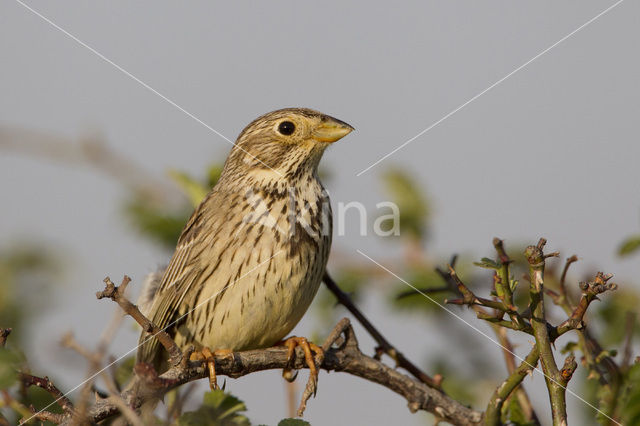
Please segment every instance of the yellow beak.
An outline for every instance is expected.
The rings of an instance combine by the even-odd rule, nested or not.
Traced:
[[[312,132],[312,138],[320,142],[327,142],[332,143],[342,138],[354,130],[354,128],[348,124],[340,120],[327,116],[323,120]]]

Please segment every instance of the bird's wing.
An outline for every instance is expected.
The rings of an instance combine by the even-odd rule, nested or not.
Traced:
[[[192,284],[196,282],[203,269],[194,265],[198,260],[200,237],[206,213],[205,203],[215,203],[214,190],[196,209],[187,223],[177,243],[177,247],[167,268],[164,273],[161,283],[149,314],[149,318],[157,327],[173,334],[171,328],[182,319],[179,313],[179,309]],[[140,337],[137,361],[142,362],[154,363],[159,347],[159,341],[143,332]]]

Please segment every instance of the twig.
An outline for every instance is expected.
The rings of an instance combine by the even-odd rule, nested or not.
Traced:
[[[565,386],[569,381],[573,375],[577,367],[577,364],[575,360],[575,356],[572,354],[565,359],[564,364],[561,370],[561,376],[563,380],[562,384]]]
[[[588,283],[584,282],[580,283],[580,287],[582,291],[581,297],[578,303],[569,317],[557,327],[558,334],[561,334],[568,329],[575,329],[579,330],[584,328],[583,318],[591,302],[598,299],[598,295],[606,291],[612,291],[618,288],[616,283],[607,283],[612,277],[611,273],[606,275],[602,272],[598,272],[593,282]]]
[[[349,330],[351,326],[349,321],[347,318],[343,318],[334,328],[323,344],[322,347],[323,353],[329,350],[334,343],[339,339],[341,335]],[[302,417],[303,414],[306,408],[306,403],[310,397],[316,390],[316,386],[309,379],[303,393],[297,412],[297,417]],[[322,364],[323,359],[319,359],[317,364]],[[352,337],[355,341],[355,336]]]
[[[497,326],[493,326],[494,331],[499,340],[509,375],[513,375],[516,371],[515,350],[507,335],[507,329]],[[534,410],[531,402],[527,393],[523,387],[517,386],[514,391],[524,415],[526,419],[537,425],[541,424]],[[530,362],[531,370],[536,365],[532,362]],[[507,399],[510,395],[508,392],[504,398]],[[499,413],[501,408],[497,408]],[[489,416],[485,413],[485,418]],[[537,364],[537,356],[535,362]]]
[[[485,423],[487,426],[494,425],[496,426],[501,425],[501,410],[504,403],[511,394],[521,383],[527,374],[531,373],[538,363],[539,355],[538,346],[534,345],[530,352],[520,365],[516,368],[504,382],[496,388],[490,399],[489,403],[485,412]]]
[[[410,290],[400,293],[396,296],[396,300],[403,299],[412,296],[423,294],[431,294],[447,292],[451,291],[450,286],[444,286],[440,287],[423,288],[415,290]]]
[[[287,417],[292,418],[296,416],[297,387],[297,383],[294,381],[289,382],[288,380],[285,380],[284,383],[286,395]]]
[[[449,270],[448,279],[456,285],[458,293],[462,295],[462,299],[446,299],[444,303],[460,305],[466,305],[472,307],[476,313],[477,317],[497,325],[508,328],[525,332],[529,334],[534,334],[530,324],[516,311],[514,306],[507,306],[504,302],[497,300],[492,300],[476,296],[461,280],[452,265],[448,265]],[[512,320],[508,321],[502,319],[505,312],[509,313]],[[497,314],[491,315],[481,307],[493,309]]]
[[[130,425],[135,426],[144,426],[141,419],[134,410],[130,408],[120,395],[115,382],[110,375],[105,372],[102,372],[101,376],[105,382],[109,395],[106,399],[115,405],[127,420]]]
[[[125,290],[131,279],[125,275],[122,280],[120,286],[115,286],[108,276],[104,281],[106,285],[104,291],[95,293],[98,299],[109,298],[117,303],[122,308],[124,312],[132,317],[142,328],[145,332],[158,339],[165,349],[169,354],[169,361],[171,365],[178,365],[182,360],[182,352],[171,337],[166,332],[155,325],[140,312],[138,308],[125,297]]]
[[[496,294],[501,295],[505,305],[512,311],[517,310],[513,307],[512,292],[510,285],[510,265],[512,261],[507,254],[502,240],[498,238],[493,238],[493,244],[498,256],[500,263],[500,269],[495,272],[496,281],[495,279]]]
[[[24,418],[28,418],[32,417],[32,412],[26,407],[21,403],[13,398],[6,389],[0,389],[0,393],[2,396],[4,401],[4,405],[8,406]]]
[[[634,312],[627,312],[626,317],[625,333],[625,337],[623,353],[623,358],[621,364],[622,368],[624,369],[628,368],[631,362],[633,345],[632,347],[632,341],[634,329],[634,325],[636,321],[637,314]]]
[[[341,304],[351,312],[377,343],[382,351],[394,359],[398,366],[403,368],[427,385],[435,388],[440,389],[442,380],[442,376],[438,374],[432,378],[421,370],[410,361],[389,342],[372,324],[356,306],[348,295],[342,291],[326,270],[323,280],[328,289],[333,293]]]
[[[47,391],[61,407],[66,415],[73,415],[74,411],[73,403],[59,390],[47,376],[41,378],[27,373],[19,372],[19,378],[25,387],[35,386],[43,389]]]
[[[0,328],[0,348],[4,347],[6,343],[7,338],[11,332],[13,330],[10,328],[5,328],[7,329]]]
[[[132,188],[136,193],[147,195],[151,201],[162,201],[168,199],[167,195],[178,195],[174,187],[167,185],[165,181],[158,179],[149,172],[143,165],[133,162],[130,157],[114,150],[100,135],[90,135],[74,141],[65,138],[23,128],[13,128],[6,126],[0,126],[0,150],[7,150],[34,157],[42,157],[46,159],[73,165],[86,164],[100,172],[122,183],[125,187]]]
[[[563,297],[570,306],[572,305],[572,302],[569,300],[567,292],[565,283],[568,270],[572,263],[578,262],[579,258],[575,254],[566,259],[566,260],[560,280],[559,285],[559,289],[561,297]]]

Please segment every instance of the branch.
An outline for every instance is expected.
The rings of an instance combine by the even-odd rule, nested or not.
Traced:
[[[515,350],[507,334],[507,329],[497,326],[493,326],[494,331],[499,340],[509,375],[513,375],[517,370],[516,363]],[[516,386],[512,391],[516,394],[513,396],[508,392],[504,397],[504,402],[511,396],[517,398],[525,418],[533,425],[540,425],[540,422],[527,393],[524,388],[520,386]],[[523,363],[525,367],[530,367],[529,373],[535,366],[537,362],[537,356],[535,361]],[[487,420],[489,408],[491,400],[485,412],[485,424],[490,424]],[[500,413],[501,407],[498,410]]]
[[[535,345],[530,352],[517,369],[516,368],[503,383],[497,387],[491,397],[485,413],[485,424],[489,426],[493,425],[497,426],[501,425],[501,412],[503,404],[511,394],[520,384],[527,375],[531,373],[538,363],[539,353],[537,345]]]
[[[19,378],[26,388],[33,386],[39,387],[47,391],[54,399],[54,401],[60,405],[66,415],[72,415],[74,412],[74,407],[72,403],[53,383],[48,377],[42,378],[25,373],[19,371]]]
[[[559,284],[560,297],[566,299],[567,303],[571,304],[568,299],[565,282],[566,282],[566,277],[568,270],[572,263],[579,261],[577,255],[573,255],[566,259],[565,265],[562,272]]]
[[[95,293],[98,299],[109,298],[117,303],[123,310],[127,314],[134,318],[138,324],[142,327],[145,332],[158,339],[169,354],[169,361],[171,365],[178,365],[182,360],[182,352],[171,337],[166,332],[155,325],[140,312],[137,306],[130,302],[125,296],[126,287],[132,279],[125,275],[122,280],[120,286],[115,286],[109,277],[105,278],[106,287],[104,291]]]
[[[529,334],[534,334],[531,326],[516,310],[514,306],[509,306],[498,300],[492,300],[476,296],[461,280],[453,267],[449,265],[449,274],[445,279],[451,280],[456,286],[458,293],[463,296],[461,299],[445,300],[447,304],[466,305],[474,309],[478,318],[506,328],[525,332]],[[512,321],[503,320],[503,314],[508,311]],[[481,307],[493,309],[497,314],[491,315]]]
[[[617,289],[617,284],[608,282],[612,277],[611,273],[606,275],[602,272],[598,272],[593,282],[584,282],[580,283],[580,288],[582,292],[581,298],[571,314],[566,320],[557,327],[558,334],[562,334],[566,331],[572,329],[580,330],[584,328],[583,318],[591,302],[598,299],[598,295],[606,291],[612,291]]]
[[[421,370],[400,352],[383,336],[354,304],[349,295],[342,291],[326,270],[323,280],[328,289],[335,295],[339,303],[349,310],[379,345],[379,349],[395,360],[398,366],[403,368],[424,383],[434,388],[440,389],[442,380],[442,376],[438,374],[432,378]]]
[[[343,318],[323,346],[328,348],[320,367],[327,371],[336,371],[348,373],[382,385],[405,398],[411,411],[425,410],[444,420],[457,425],[479,425],[482,420],[482,413],[471,409],[452,399],[439,390],[433,388],[390,367],[375,359],[363,354],[359,349],[356,337],[348,320]],[[182,384],[207,377],[208,371],[201,362],[189,362],[174,366],[160,376],[147,364],[137,364],[135,380],[120,396],[132,409],[138,409],[146,401],[145,396],[154,395],[161,395]],[[215,366],[217,374],[237,378],[254,372],[272,369],[282,369],[288,366],[297,369],[307,368],[302,349],[297,347],[293,365],[288,365],[287,348],[276,347],[267,349],[236,352],[231,356],[215,358]],[[89,412],[89,419],[96,423],[119,413],[118,407],[109,400],[99,399]],[[338,347],[330,342],[338,338]]]
[[[566,402],[566,390],[564,386],[562,375],[555,362],[545,315],[544,302],[544,277],[545,259],[556,254],[545,255],[542,250],[547,241],[542,237],[536,246],[528,246],[524,253],[529,264],[530,278],[530,299],[531,321],[545,379],[549,394],[551,404],[553,421],[554,425],[567,425]]]

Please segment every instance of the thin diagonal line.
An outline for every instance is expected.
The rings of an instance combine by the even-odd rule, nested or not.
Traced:
[[[73,392],[86,383],[93,379],[116,363],[124,358],[161,332],[172,326],[172,325],[181,320],[186,316],[194,311],[222,292],[234,285],[239,281],[269,261],[283,251],[279,250],[273,255],[250,270],[232,282],[216,293],[197,305],[174,321],[172,322],[156,333],[147,337],[144,341],[128,351],[110,363],[100,370],[66,392],[61,396],[34,414],[23,422],[21,423],[26,423],[43,411],[47,409],[60,400]]]
[[[178,104],[149,85],[104,55],[46,17],[20,0],[15,1],[34,14],[82,46],[90,51],[101,59],[114,67],[118,70],[144,87],[174,107],[199,123],[234,146],[235,145],[233,141]],[[282,174],[265,163],[239,146],[236,146],[242,151],[282,177]]]
[[[412,142],[464,108],[468,105],[518,72],[581,30],[623,2],[625,0],[620,0],[615,3],[556,42],[542,51],[532,58],[485,89],[438,120],[425,129],[373,163],[366,168],[359,172],[356,176],[360,176],[381,162]]]
[[[598,412],[619,426],[624,426],[618,422],[578,395],[568,388],[547,375],[537,367],[529,363],[523,358],[504,346],[487,334],[476,327],[454,312],[408,282],[378,262],[358,249],[355,249],[358,253],[369,260],[388,273],[416,291],[441,308],[489,340],[524,363],[525,363],[534,370],[561,387],[566,391]]]

